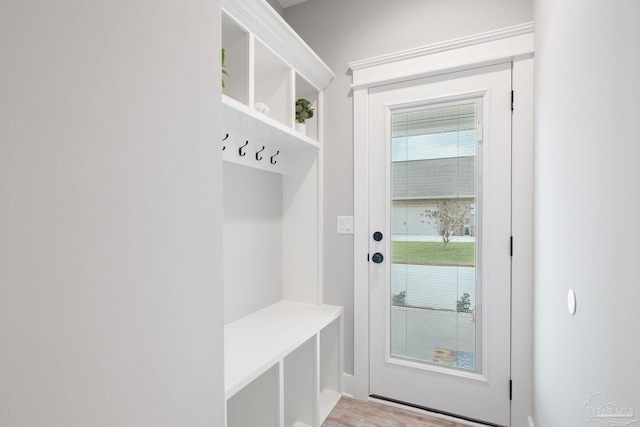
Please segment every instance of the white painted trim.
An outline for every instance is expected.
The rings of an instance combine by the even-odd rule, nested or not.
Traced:
[[[251,32],[264,44],[272,49],[291,67],[320,91],[324,90],[335,75],[330,69],[306,43],[272,7],[264,0],[222,0],[222,10],[238,22],[242,22],[246,27],[251,28]]]
[[[368,400],[369,388],[369,265],[366,259],[369,245],[368,195],[369,191],[368,160],[368,117],[369,89],[378,86],[504,62],[514,62],[513,84],[516,91],[516,111],[513,117],[514,182],[518,183],[518,194],[514,194],[514,216],[519,216],[513,225],[513,232],[517,233],[516,250],[521,251],[513,265],[513,278],[519,282],[512,292],[513,305],[527,308],[513,317],[512,330],[520,335],[512,340],[513,349],[518,342],[518,348],[512,351],[512,378],[514,382],[514,400],[512,404],[511,427],[533,426],[531,415],[531,383],[532,362],[531,357],[532,323],[530,295],[532,291],[530,246],[532,237],[531,209],[532,173],[531,156],[526,155],[532,150],[533,64],[533,22],[510,28],[394,54],[350,63],[353,74],[354,164],[354,364],[353,387],[345,388],[344,392],[352,392],[355,398]]]
[[[317,196],[318,214],[318,233],[317,237],[318,245],[318,264],[317,268],[318,286],[318,303],[324,304],[324,238],[324,150],[320,149],[317,156],[318,165],[317,178],[318,192]],[[324,92],[320,91],[318,94],[317,108],[318,112],[317,118],[318,122],[318,128],[317,141],[321,148],[323,147],[324,131],[324,119],[325,115],[324,100]],[[341,343],[341,349],[345,348]]]
[[[345,363],[344,348],[345,339],[344,328],[344,309],[343,314],[340,318],[340,331],[339,344],[340,348],[339,363],[339,372],[340,376],[339,383],[339,392],[343,395],[346,386],[345,379],[346,381],[344,370]],[[348,385],[352,389],[353,380],[351,379]]]
[[[492,41],[504,39],[525,34],[533,33],[534,23],[530,22],[505,28],[443,42],[384,55],[363,60],[348,63],[349,68],[353,70],[358,70],[387,64],[430,55],[437,53],[471,46],[478,45]]]
[[[353,92],[354,111],[353,113],[354,127],[354,252],[354,383],[353,394],[356,399],[367,400],[369,393],[369,263],[367,258],[369,242],[368,236],[369,226],[368,204],[369,200],[369,174],[368,165],[369,161],[368,126],[368,91],[364,89],[358,89]]]
[[[353,73],[352,82],[352,88],[365,88],[389,84],[413,78],[420,78],[512,61],[533,56],[534,49],[533,22],[477,35],[374,58],[348,63]]]
[[[527,418],[532,412],[532,390],[533,292],[533,172],[533,78],[534,68],[532,58],[513,63],[512,86],[515,94],[512,118],[512,235],[514,239],[512,265],[511,323],[511,376],[513,383],[513,398],[511,406],[511,427],[525,427]]]

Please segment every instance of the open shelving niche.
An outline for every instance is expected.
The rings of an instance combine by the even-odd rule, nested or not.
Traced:
[[[320,426],[340,397],[342,372],[343,308],[322,304],[322,93],[335,75],[264,0],[222,0],[222,45],[226,52],[223,97],[223,129],[224,225],[225,361],[225,391],[227,402],[227,427],[255,425],[281,427]],[[307,123],[307,135],[295,131],[295,100],[303,97],[314,103],[315,115]]]

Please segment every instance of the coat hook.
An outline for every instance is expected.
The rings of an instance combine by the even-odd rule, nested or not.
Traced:
[[[277,151],[275,155],[274,153],[273,157],[272,155],[270,160],[271,162],[271,164],[275,164],[278,162],[274,161],[274,157],[276,157],[279,153],[279,151]]]
[[[249,143],[248,139],[245,144],[241,147],[239,149],[239,154],[240,156],[244,156],[247,154],[243,152],[243,148],[247,146]]]
[[[259,153],[263,151],[264,149],[265,151],[265,146],[263,146],[261,150],[257,151],[255,156],[258,161],[262,160],[262,156],[259,156]]]

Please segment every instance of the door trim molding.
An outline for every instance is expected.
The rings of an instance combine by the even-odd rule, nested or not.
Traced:
[[[533,57],[534,47],[534,22],[527,23],[448,41],[363,60],[350,62],[348,66],[352,71],[352,90],[356,90],[440,74],[466,70],[474,68],[525,59]]]
[[[353,61],[348,64],[351,70],[360,70],[391,63],[392,64],[402,60],[419,58],[441,52],[473,46],[499,40],[508,39],[522,35],[533,34],[534,26],[533,21],[504,28],[433,44],[375,57],[357,61]]]
[[[369,89],[394,83],[477,68],[498,63],[513,62],[512,84],[516,92],[517,105],[512,118],[512,170],[513,188],[519,188],[512,196],[513,222],[512,227],[518,249],[514,252],[512,271],[512,298],[512,331],[518,331],[518,336],[512,336],[511,364],[514,387],[511,416],[511,426],[524,426],[531,413],[532,349],[532,282],[531,278],[532,264],[532,173],[531,156],[526,155],[532,151],[533,102],[533,22],[523,25],[398,53],[350,63],[352,72],[354,136],[354,192],[354,359],[353,396],[366,401],[369,395],[369,262],[367,258],[369,247],[369,147],[368,124]]]

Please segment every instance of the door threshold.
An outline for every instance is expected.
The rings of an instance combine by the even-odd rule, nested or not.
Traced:
[[[504,427],[495,424],[487,423],[436,410],[388,398],[376,395],[370,395],[368,399],[370,401],[402,409],[413,412],[422,414],[472,427]]]

